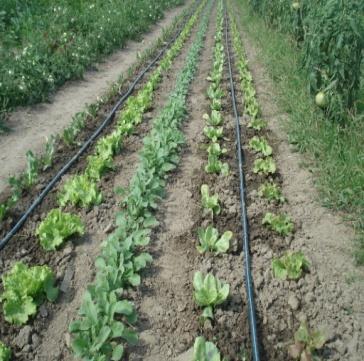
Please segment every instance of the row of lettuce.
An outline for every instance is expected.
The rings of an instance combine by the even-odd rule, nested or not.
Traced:
[[[204,168],[206,173],[218,176],[227,176],[229,172],[229,165],[221,160],[226,151],[222,145],[224,138],[223,100],[224,94],[222,87],[222,81],[224,69],[225,54],[223,42],[224,16],[224,6],[223,1],[219,0],[217,10],[216,28],[212,71],[207,79],[210,84],[207,90],[207,97],[210,108],[209,113],[203,115],[203,119],[206,123],[203,132],[207,140],[207,163]],[[202,184],[201,189],[201,201],[203,216],[208,218],[210,224],[204,228],[199,228],[197,233],[199,243],[196,249],[207,257],[211,257],[228,252],[233,233],[228,230],[221,232],[214,226],[221,212],[221,207],[218,194],[211,194],[208,184]],[[194,275],[193,283],[194,291],[193,297],[198,307],[202,308],[201,320],[214,319],[214,311],[217,306],[225,302],[229,296],[230,286],[219,279],[211,273],[204,274],[198,270]],[[216,345],[211,341],[206,340],[203,336],[199,336],[195,339],[193,354],[193,361],[204,361],[213,360],[220,361],[222,357]]]
[[[262,118],[251,73],[250,73],[247,60],[233,14],[230,8],[232,46],[237,57],[236,66],[238,73],[241,91],[243,95],[244,112],[249,118],[248,127],[253,129],[255,134],[249,141],[248,146],[249,150],[255,154],[255,160],[253,166],[253,172],[258,175],[264,180],[258,191],[258,195],[269,203],[278,208],[282,206],[286,201],[279,186],[275,181],[277,178],[277,167],[273,157],[273,150],[266,138],[262,135],[267,127],[267,123]],[[309,360],[316,356],[315,352],[321,348],[325,342],[325,338],[322,333],[310,330],[306,323],[301,323],[294,337],[294,344],[290,345],[288,351],[289,356],[294,359]],[[300,279],[309,268],[309,263],[304,255],[301,251],[295,252],[288,251],[280,257],[274,257],[272,261],[272,272],[274,277],[281,280],[291,280],[296,281]],[[262,225],[266,227],[277,235],[283,237],[290,236],[294,231],[294,224],[291,218],[285,213],[278,213],[266,212],[262,220]]]
[[[29,150],[26,154],[26,167],[24,172],[17,176],[10,176],[8,180],[10,191],[10,195],[0,203],[0,222],[4,221],[11,214],[26,193],[28,193],[39,181],[41,175],[52,167],[58,150],[65,149],[71,149],[81,145],[81,141],[80,137],[87,124],[95,120],[101,109],[104,105],[110,103],[119,93],[126,80],[121,76],[118,80],[111,85],[104,95],[98,97],[96,101],[86,106],[84,110],[75,114],[72,119],[70,125],[65,128],[60,135],[52,135],[46,140],[42,154],[38,155]],[[130,74],[151,55],[162,45],[164,41],[168,40],[175,31],[189,14],[190,10],[186,8],[175,20],[171,26],[166,30],[151,49],[147,49],[140,57],[138,63],[128,70]],[[192,7],[193,9],[196,5],[196,1]]]
[[[111,339],[121,337],[131,342],[136,339],[135,333],[117,321],[113,320],[113,314],[122,314],[127,318],[127,322],[133,322],[134,309],[129,301],[119,301],[122,288],[127,285],[136,286],[141,282],[138,273],[152,259],[147,253],[134,254],[137,248],[148,243],[148,228],[156,224],[153,217],[146,217],[141,224],[137,224],[140,220],[138,207],[148,207],[155,204],[144,198],[149,176],[140,166],[130,186],[130,193],[124,204],[130,214],[123,217],[130,227],[125,228],[120,213],[117,217],[118,228],[105,243],[101,256],[96,261],[97,273],[96,280],[86,293],[79,314],[89,316],[87,321],[83,322],[77,333],[77,321],[70,327],[71,331],[77,334],[73,346],[76,355],[84,358],[88,355],[105,354],[106,359],[119,360],[123,352],[122,345],[116,345],[110,350],[106,340],[106,324],[113,330]],[[173,61],[181,51],[206,4],[205,0],[198,7],[171,48],[166,53],[143,87],[135,96],[131,96],[120,113],[115,130],[97,142],[94,153],[88,157],[86,169],[83,174],[74,175],[65,183],[58,196],[59,207],[51,210],[37,228],[36,232],[42,247],[47,251],[53,251],[60,247],[68,237],[85,233],[85,226],[78,215],[65,212],[61,209],[69,204],[77,208],[82,207],[89,208],[103,201],[97,184],[105,173],[113,168],[113,158],[119,151],[123,141],[142,120],[144,114],[151,106],[154,92],[160,83],[164,74],[172,67]],[[55,275],[48,265],[29,267],[21,262],[16,262],[10,270],[2,276],[4,292],[0,296],[6,321],[16,325],[26,324],[36,313],[38,306],[46,299],[53,302],[58,297],[58,290],[55,286]],[[171,96],[169,103],[159,121],[155,121],[155,127],[161,126],[165,122],[175,115],[175,111],[183,117],[185,113],[180,109],[175,109],[175,98],[183,98],[187,80],[181,76],[175,94]],[[193,71],[192,61],[196,59],[205,27],[201,28],[197,44],[190,53],[187,76]],[[0,342],[0,361],[7,361],[10,357],[10,350]],[[153,155],[148,153],[148,149],[144,149],[141,155],[141,162],[153,162]],[[91,339],[85,347],[85,334],[79,331],[86,331],[84,324],[92,321],[89,331]],[[159,132],[155,130],[149,141],[155,143]],[[171,163],[166,161],[162,168],[166,172],[171,169]],[[141,177],[141,173],[147,178],[144,183]],[[124,231],[131,234],[122,236]],[[102,360],[97,355],[93,359]],[[154,190],[153,182],[149,186]],[[105,344],[99,341],[105,338]],[[181,142],[176,142],[177,149]],[[101,311],[102,317],[97,318]],[[164,140],[169,143],[168,137]],[[148,142],[146,137],[145,148]],[[176,160],[174,155],[171,161]]]

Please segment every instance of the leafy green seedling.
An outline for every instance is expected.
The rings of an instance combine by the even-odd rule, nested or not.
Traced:
[[[193,361],[221,361],[221,358],[220,353],[216,346],[211,342],[205,340],[204,337],[197,337],[194,344],[193,359]]]
[[[206,137],[212,141],[213,142],[217,142],[218,139],[222,138],[223,134],[223,127],[218,127],[206,126],[203,131]]]
[[[23,187],[28,188],[35,184],[36,181],[38,176],[39,164],[40,166],[39,161],[32,152],[32,151],[28,150],[26,154],[27,160],[27,167],[25,172],[23,176]]]
[[[306,258],[302,252],[288,252],[280,258],[275,258],[272,262],[272,268],[274,277],[285,280],[286,279],[298,280],[301,277],[304,270],[309,268],[309,263]]]
[[[218,157],[214,155],[209,155],[208,158],[208,162],[206,166],[205,167],[205,171],[208,173],[212,173],[221,174],[226,177],[229,173],[229,165],[226,163],[224,163],[218,159]]]
[[[282,195],[281,191],[278,185],[274,183],[266,182],[259,188],[260,189],[258,193],[260,197],[265,198],[269,201],[275,201],[280,203],[284,203],[285,199]]]
[[[62,212],[60,209],[52,209],[48,214],[46,218],[41,222],[36,231],[36,233],[39,237],[40,243],[45,250],[49,251],[54,250],[58,247],[69,237],[75,234],[83,235],[85,231],[85,228],[81,220],[81,218],[76,215],[71,214]]]
[[[4,343],[0,341],[0,361],[10,361],[11,357],[11,349],[4,344]]]
[[[226,153],[228,151],[224,148],[222,149],[219,144],[219,143],[214,142],[208,146],[207,151],[209,156],[220,156]]]
[[[58,138],[53,135],[51,135],[51,136],[48,140],[48,137],[45,146],[45,151],[43,155],[42,154],[41,162],[43,166],[43,170],[45,170],[51,167],[52,165],[53,160],[55,152],[55,146],[57,139]]]
[[[201,253],[209,251],[213,252],[217,254],[226,252],[229,248],[231,239],[233,235],[232,231],[227,231],[220,237],[217,229],[212,227],[213,226],[209,226],[205,229],[201,228],[198,229],[198,233],[200,245],[196,249]]]
[[[8,211],[8,207],[7,203],[1,203],[0,206],[0,221],[4,220],[6,215]]]
[[[65,182],[65,184],[59,196],[59,202],[60,206],[64,206],[69,203],[75,206],[88,207],[102,202],[102,196],[101,192],[97,189],[97,184],[86,175],[76,175]]]
[[[92,155],[87,158],[87,160],[88,164],[86,168],[85,173],[90,179],[97,181],[99,181],[104,174],[108,171],[114,168],[113,163],[112,157],[108,157],[104,158],[103,156],[97,155]]]
[[[207,113],[203,115],[203,119],[211,126],[219,126],[223,123],[223,119],[220,111],[212,110],[211,113],[211,115],[208,115]]]
[[[276,166],[275,161],[270,157],[268,157],[264,159],[260,158],[256,159],[254,163],[253,170],[254,173],[267,175],[270,174],[274,174],[276,171]]]
[[[251,128],[255,129],[255,130],[259,131],[267,127],[267,122],[260,118],[254,118],[248,123],[248,127]]]
[[[304,321],[299,327],[294,336],[294,344],[289,347],[288,352],[291,357],[296,360],[305,361],[309,361],[320,360],[316,357],[315,352],[323,347],[326,342],[326,338],[322,332],[318,331],[313,331],[309,330],[307,325]]]
[[[208,89],[207,91],[207,95],[209,99],[221,99],[224,95],[224,94],[220,87],[217,87],[213,84],[211,84]]]
[[[211,110],[220,111],[222,110],[222,103],[220,99],[212,99],[212,101],[210,105],[211,109]]]
[[[202,272],[196,272],[194,276],[193,284],[194,288],[194,298],[197,305],[201,307],[204,307],[202,315],[203,318],[213,318],[213,311],[216,306],[224,302],[227,298],[229,294],[229,284],[223,284],[219,279],[215,278],[212,274],[207,274],[204,278]]]
[[[54,301],[58,295],[58,289],[54,287],[55,278],[54,274],[47,265],[30,267],[21,262],[17,262],[8,273],[4,274],[2,277],[4,291],[0,298],[3,303],[3,308],[5,319],[7,322],[19,325],[27,323],[29,317],[35,314],[38,306],[42,303],[45,297],[50,301]]]
[[[215,214],[216,215],[220,214],[221,210],[221,208],[219,202],[218,196],[217,194],[209,196],[209,187],[205,184],[201,186],[201,192],[202,200],[201,198],[203,208],[205,214],[210,214],[212,218]]]
[[[270,156],[272,153],[272,149],[270,145],[269,145],[267,141],[264,137],[259,137],[255,136],[250,140],[249,145],[250,149],[251,149],[256,152],[262,153],[265,156]]]
[[[272,230],[283,236],[286,236],[293,232],[294,228],[294,225],[291,219],[288,215],[284,214],[280,214],[276,215],[270,212],[267,212],[264,217],[261,224],[265,225]]]

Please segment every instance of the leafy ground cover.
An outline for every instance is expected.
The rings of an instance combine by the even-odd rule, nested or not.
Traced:
[[[62,1],[43,1],[37,2],[27,1],[20,3],[13,0],[1,1],[0,11],[1,57],[0,66],[3,70],[0,76],[0,115],[15,106],[37,102],[47,99],[50,93],[55,90],[66,81],[70,79],[80,78],[88,67],[116,49],[121,47],[130,39],[136,39],[154,23],[163,16],[163,12],[168,8],[183,3],[179,0],[158,0],[151,5],[149,1],[107,1],[78,2]]]

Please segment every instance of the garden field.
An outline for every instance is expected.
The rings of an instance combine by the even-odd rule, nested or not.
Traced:
[[[291,118],[295,105],[288,111],[284,105],[281,78],[275,78],[276,64],[267,62],[268,43],[262,48],[262,37],[291,38],[290,51],[296,50],[300,23],[294,33],[265,21],[269,8],[265,2],[238,0],[192,0],[176,8],[169,23],[159,24],[164,10],[180,5],[183,1],[121,2],[95,2],[96,16],[89,2],[62,2],[53,32],[76,31],[63,51],[47,51],[39,44],[37,59],[51,72],[49,64],[53,64],[59,77],[52,88],[33,83],[37,93],[0,92],[5,117],[17,106],[42,101],[61,84],[82,75],[90,65],[126,44],[126,40],[139,38],[155,21],[164,28],[157,33],[151,28],[152,45],[145,47],[128,69],[114,79],[107,91],[96,94],[97,100],[88,104],[58,133],[48,137],[42,152],[28,151],[26,168],[10,176],[9,185],[0,191],[0,361],[59,360],[118,361],[233,361],[340,360],[361,361],[364,353],[364,271],[353,261],[355,224],[361,223],[356,210],[323,208],[320,163],[313,163],[310,152],[299,153],[300,141],[292,142]],[[16,3],[8,0],[0,8],[4,33],[3,49],[15,49],[25,42],[37,39],[60,39],[57,34],[44,35],[52,28],[52,16],[43,14],[53,3],[49,1]],[[337,85],[326,88],[304,88],[305,99],[324,121],[342,129],[361,117],[356,97],[360,87],[348,95]],[[65,49],[86,42],[93,44],[84,63],[71,60]],[[333,106],[332,97],[341,98],[340,112]],[[323,92],[325,104],[317,104],[317,91]],[[2,81],[10,89],[18,84],[8,79]],[[44,79],[33,74],[42,85]],[[361,246],[355,248],[357,259]],[[70,18],[76,12],[83,16]]]

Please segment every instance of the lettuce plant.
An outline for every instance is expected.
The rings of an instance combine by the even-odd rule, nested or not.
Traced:
[[[47,265],[41,266],[28,267],[23,262],[16,262],[10,271],[2,276],[4,292],[1,294],[0,299],[3,303],[3,308],[5,319],[7,322],[19,325],[27,323],[29,317],[35,314],[38,306],[42,303],[45,297],[50,301],[54,301],[58,295],[58,289],[54,287],[55,277],[53,273]]]
[[[222,110],[222,104],[221,99],[214,99],[216,98],[212,99],[211,104],[210,103],[211,110],[220,111]]]
[[[216,306],[224,302],[227,298],[229,294],[229,284],[223,284],[219,279],[214,277],[212,274],[208,274],[204,277],[201,272],[196,272],[194,275],[193,285],[194,287],[194,298],[197,305],[201,307],[204,307],[202,315],[203,318],[213,318],[213,311]]]
[[[303,361],[316,361],[320,359],[315,355],[315,352],[323,347],[326,342],[326,338],[322,332],[318,331],[314,331],[310,330],[305,322],[303,322],[295,333],[294,338],[294,344],[288,347],[288,353],[293,359]]]
[[[259,137],[255,136],[250,140],[249,145],[250,149],[251,149],[256,152],[262,153],[265,156],[270,156],[272,153],[272,149],[270,145],[269,145],[267,141],[264,137]]]
[[[211,110],[211,115],[208,115],[207,113],[203,115],[203,119],[211,126],[219,126],[223,123],[223,119],[220,111],[215,110]]]
[[[203,208],[205,214],[208,214],[212,216],[220,214],[221,210],[219,203],[218,195],[209,195],[209,187],[205,184],[201,186],[201,192],[202,200],[201,198]]]
[[[3,342],[0,341],[0,361],[10,361],[11,357],[11,352],[10,348],[6,346]]]
[[[60,206],[64,206],[69,203],[75,206],[88,207],[102,202],[102,196],[101,192],[97,189],[97,184],[86,175],[76,175],[66,181],[64,185],[63,189],[60,193],[59,198],[59,202]]]
[[[223,127],[219,127],[208,126],[204,127],[203,131],[206,137],[212,141],[213,142],[217,142],[218,139],[222,138],[223,134]]]
[[[267,212],[264,217],[261,224],[265,225],[272,230],[279,234],[283,236],[286,236],[293,232],[294,228],[294,225],[291,219],[288,215],[284,214],[280,214],[276,215],[270,212]]]
[[[211,342],[207,341],[202,337],[201,336],[196,338],[194,345],[193,357],[193,361],[223,361],[221,358],[220,353],[216,346]]]
[[[101,155],[90,155],[87,159],[88,164],[86,168],[85,173],[90,179],[97,181],[99,181],[104,174],[108,171],[114,168],[113,163],[113,161],[111,157],[104,157]]]
[[[209,156],[220,156],[226,153],[228,151],[224,148],[222,149],[219,144],[219,143],[214,142],[208,146],[207,151]]]
[[[25,172],[22,177],[23,185],[24,188],[28,188],[35,184],[36,181],[38,177],[38,174],[40,163],[36,156],[30,150],[26,152],[27,163],[27,167]]]
[[[282,195],[281,191],[278,185],[274,183],[270,182],[265,182],[259,189],[258,193],[260,197],[265,198],[269,201],[275,201],[279,203],[284,203],[285,199]]]
[[[221,99],[224,95],[224,94],[220,87],[215,87],[212,83],[207,90],[207,95],[209,99]]]
[[[206,166],[205,167],[205,171],[208,173],[212,173],[221,174],[226,177],[229,173],[229,165],[220,161],[216,155],[209,155],[208,158],[208,162]]]
[[[276,171],[276,166],[275,161],[270,157],[268,157],[264,159],[260,158],[256,159],[254,163],[253,170],[254,173],[267,175],[270,174],[274,174]]]
[[[205,229],[201,228],[198,229],[198,233],[200,245],[196,249],[201,253],[209,251],[213,252],[217,254],[226,252],[229,248],[231,239],[233,235],[232,231],[227,231],[220,237],[217,229],[212,227],[213,226],[209,226]]]
[[[52,209],[48,214],[46,218],[41,222],[36,231],[36,233],[39,237],[40,243],[45,250],[49,251],[54,250],[58,247],[69,237],[75,234],[83,235],[85,231],[85,228],[81,220],[81,218],[76,215],[71,214],[62,212],[60,209]]]
[[[259,131],[267,127],[267,122],[260,118],[255,118],[251,120],[250,120],[247,127],[252,128],[256,130]]]
[[[286,279],[298,280],[301,277],[304,270],[309,268],[309,263],[306,258],[302,252],[288,252],[280,258],[275,258],[272,262],[272,268],[274,277],[285,280]]]

